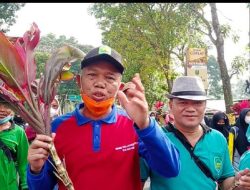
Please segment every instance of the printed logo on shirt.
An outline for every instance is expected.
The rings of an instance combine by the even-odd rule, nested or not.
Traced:
[[[139,143],[137,142],[132,143],[127,145],[125,145],[118,147],[116,147],[115,150],[120,151],[124,151],[122,152],[129,151],[135,149],[135,145]]]
[[[222,159],[223,158],[216,156],[214,158],[214,163],[215,169],[218,171],[216,172],[220,172],[220,171],[222,168]]]

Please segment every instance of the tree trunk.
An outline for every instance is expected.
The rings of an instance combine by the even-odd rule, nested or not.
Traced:
[[[170,53],[167,53],[167,56],[165,60],[167,60],[167,64],[163,65],[165,66],[165,71],[164,73],[165,75],[168,88],[168,93],[171,93],[172,89],[173,81],[171,76],[169,72],[170,72]]]
[[[230,107],[233,103],[232,93],[231,89],[230,78],[228,74],[228,72],[224,56],[224,40],[220,30],[220,26],[217,13],[216,4],[214,3],[210,3],[212,19],[212,24],[214,31],[216,35],[216,39],[215,44],[217,51],[217,61],[219,65],[222,81],[223,87],[224,97],[226,108],[226,113],[228,113],[232,112],[230,108]]]

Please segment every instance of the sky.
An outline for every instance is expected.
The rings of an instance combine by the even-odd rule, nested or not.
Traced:
[[[22,36],[25,31],[29,28],[33,21],[36,23],[41,31],[41,36],[44,36],[49,33],[54,33],[57,37],[60,35],[64,35],[67,37],[73,36],[77,39],[79,43],[86,45],[90,45],[97,46],[101,45],[101,30],[98,29],[97,23],[95,17],[88,14],[87,8],[92,4],[88,3],[26,3],[26,5],[19,10],[16,15],[17,15],[16,24],[10,27],[10,32],[6,33],[9,35],[13,35]]]
[[[91,3],[26,3],[26,5],[17,12],[17,17],[16,24],[10,27],[10,32],[6,33],[11,36],[22,36],[26,30],[28,30],[32,22],[36,22],[41,32],[41,36],[44,36],[49,33],[54,33],[58,38],[60,34],[68,37],[72,36],[76,38],[80,44],[98,46],[102,44],[102,38],[101,31],[98,27],[96,18],[90,15],[87,10]],[[249,42],[249,38],[248,34],[250,30],[249,21],[250,16],[249,9],[246,8],[246,3],[217,3],[218,16],[220,23],[228,23],[232,28],[240,37],[238,44],[234,44],[231,39],[225,39],[225,56],[226,62],[231,62],[234,57],[238,55],[242,55],[246,46]],[[214,47],[212,50],[208,50],[208,55],[216,55],[216,51]],[[210,10],[208,7],[207,12],[207,19],[211,18]]]

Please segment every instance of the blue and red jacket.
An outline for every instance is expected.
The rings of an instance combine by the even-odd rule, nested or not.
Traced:
[[[76,190],[98,190],[102,189],[117,190],[140,190],[141,186],[140,181],[139,156],[145,158],[149,166],[155,171],[161,175],[167,177],[173,177],[178,175],[180,167],[179,158],[179,152],[176,148],[164,134],[154,119],[150,119],[150,125],[145,129],[141,130],[137,128],[132,120],[128,116],[124,110],[114,105],[111,112],[106,118],[95,121],[85,117],[80,113],[80,109],[85,105],[81,103],[73,112],[56,118],[52,123],[52,132],[56,132],[56,136],[54,142],[59,156],[65,163],[68,174]],[[57,182],[57,180],[53,173],[53,169],[50,163],[47,161],[39,175],[32,174],[29,167],[27,175],[29,190],[48,190],[52,189]],[[59,182],[59,189],[64,190],[65,188],[61,182]]]

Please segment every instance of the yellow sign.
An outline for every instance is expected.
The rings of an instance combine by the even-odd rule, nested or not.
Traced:
[[[208,84],[207,65],[207,50],[204,48],[189,48],[187,52],[187,76],[198,76],[202,79],[204,86],[205,89],[208,89]]]
[[[187,68],[191,68],[194,69],[207,67],[207,52],[205,48],[189,48],[187,52]]]
[[[201,68],[193,69],[187,68],[187,76],[199,76],[201,78],[204,85],[204,88],[207,89],[208,89],[208,81],[207,68]]]

